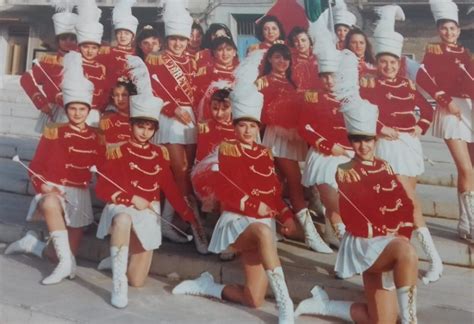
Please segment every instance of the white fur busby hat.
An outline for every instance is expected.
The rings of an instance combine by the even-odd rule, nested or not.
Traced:
[[[192,28],[193,20],[189,13],[187,9],[187,0],[166,0],[164,8],[163,19],[165,26],[165,36],[178,36],[185,37],[189,39],[191,34]]]
[[[139,23],[137,18],[132,15],[132,7],[136,1],[134,0],[118,0],[113,10],[112,17],[113,25],[115,30],[123,29],[131,31],[135,36],[137,29]]]
[[[80,0],[77,7],[78,9],[78,21],[75,27],[77,36],[78,44],[87,43],[94,43],[100,45],[102,41],[103,29],[103,25],[99,21],[101,15],[101,11],[98,7],[95,0]]]
[[[405,16],[401,7],[397,5],[387,5],[376,9],[376,13],[379,15],[379,19],[376,25],[373,36],[375,41],[374,48],[375,46],[375,54],[378,55],[384,53],[388,53],[396,56],[400,58],[402,53],[404,38],[400,33],[394,31],[395,20],[401,21],[405,21]]]
[[[56,13],[52,17],[53,22],[54,26],[55,35],[57,36],[63,34],[76,34],[75,28],[76,22],[77,24],[78,15],[72,12],[76,4],[76,0],[54,0],[52,3],[55,9],[56,9]]]
[[[71,51],[64,56],[63,63],[63,80],[61,85],[63,96],[64,105],[74,102],[78,102],[86,104],[90,107],[92,106],[92,102],[94,90],[94,84],[85,77],[82,65],[82,58],[81,54],[75,51]]]
[[[434,17],[435,22],[442,19],[451,20],[459,24],[458,13],[458,9],[457,4],[450,0],[431,0],[429,1],[432,13]]]
[[[345,25],[351,28],[356,25],[357,21],[356,17],[353,13],[349,11],[346,4],[344,0],[336,0],[336,4],[333,8],[333,15],[334,25]]]

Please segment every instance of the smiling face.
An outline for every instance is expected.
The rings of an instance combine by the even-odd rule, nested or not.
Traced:
[[[128,47],[130,47],[131,46],[134,39],[134,35],[131,31],[124,29],[119,29],[115,31],[115,33],[116,39],[119,46]]]
[[[280,38],[280,30],[276,22],[270,21],[265,23],[262,29],[263,33],[264,40],[269,43],[272,43]]]
[[[216,100],[212,100],[211,103],[211,114],[213,119],[220,123],[228,124],[231,120],[231,104],[230,99],[226,98],[224,101]]]
[[[81,127],[84,125],[90,110],[89,106],[83,103],[74,102],[70,102],[66,107],[66,114],[70,123],[75,126]]]
[[[257,122],[248,120],[239,120],[234,127],[235,128],[236,138],[243,143],[251,145],[256,141],[259,130],[259,126]]]
[[[140,144],[144,144],[148,142],[154,135],[156,130],[156,125],[154,122],[150,121],[138,121],[136,122],[132,122],[132,134],[133,138],[136,142]]]
[[[270,63],[272,70],[272,72],[279,74],[283,74],[286,72],[290,65],[290,61],[289,59],[284,57],[281,52],[275,52],[275,53],[271,55],[272,56],[268,58],[268,62]]]
[[[377,70],[379,74],[383,77],[387,79],[394,79],[397,75],[399,71],[400,67],[400,60],[394,56],[389,54],[382,54],[377,57]]]
[[[311,43],[307,33],[301,33],[297,35],[296,35],[293,40],[294,46],[298,52],[307,55],[309,54],[311,47]]]
[[[142,40],[139,45],[140,48],[143,52],[145,57],[149,54],[153,52],[158,52],[160,49],[160,42],[158,38],[156,37],[149,37]]]
[[[126,88],[125,86],[121,85],[120,86],[116,86],[113,90],[112,95],[113,102],[116,108],[122,113],[129,114],[129,110],[130,96],[129,92]]]
[[[344,42],[347,34],[350,30],[348,26],[340,24],[338,25],[337,26],[335,31],[337,36],[337,37],[340,42]]]
[[[188,38],[180,36],[169,36],[167,39],[167,47],[173,54],[177,56],[181,56],[184,52],[188,44]]]
[[[441,23],[438,27],[438,34],[442,41],[443,42],[447,44],[456,44],[459,37],[461,31],[458,25],[453,21],[447,21],[443,23]]]
[[[203,35],[199,29],[192,29],[190,40],[189,42],[191,47],[194,48],[199,48],[201,45]]]
[[[216,60],[217,64],[218,63],[226,66],[231,65],[236,55],[236,51],[233,47],[228,44],[225,43],[220,45],[214,51],[214,56]]]
[[[100,46],[98,44],[92,43],[83,43],[79,45],[79,46],[82,57],[89,61],[94,60],[97,56],[98,55]]]
[[[352,146],[354,150],[355,154],[359,159],[364,160],[370,161],[373,160],[374,156],[375,144],[375,138],[371,138],[373,139],[369,139],[355,140],[351,141]]]
[[[350,39],[349,42],[349,49],[356,54],[357,57],[360,58],[364,57],[366,49],[367,44],[364,36],[360,34],[353,34]]]

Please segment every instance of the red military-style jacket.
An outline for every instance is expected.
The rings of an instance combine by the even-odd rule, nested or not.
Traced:
[[[104,135],[106,145],[115,144],[127,141],[131,138],[131,126],[129,122],[130,116],[119,112],[111,111],[107,111],[102,115],[99,123],[99,127],[102,131]]]
[[[199,127],[195,163],[196,164],[202,160],[212,152],[221,142],[235,139],[235,130],[232,123],[226,124],[220,123],[213,119],[206,122],[199,123]]]
[[[474,98],[474,64],[471,55],[467,49],[459,45],[449,45],[442,43],[432,43],[427,45],[424,58],[422,62],[423,67],[418,70],[416,83],[423,89],[442,106],[448,105],[451,101],[452,97],[469,98]]]
[[[97,129],[87,125],[82,129],[68,123],[62,124],[48,124],[45,128],[35,153],[34,157],[29,166],[31,170],[40,176],[45,180],[56,184],[65,186],[83,188],[87,187],[91,179],[90,167],[95,165],[97,166],[101,165],[105,153],[105,149],[102,136]],[[32,183],[37,192],[41,192],[41,186],[43,182],[36,176],[30,174]]]
[[[329,93],[322,91],[318,92],[314,91],[306,91],[304,94],[304,105],[301,111],[299,121],[298,131],[301,137],[310,145],[323,154],[327,155],[331,155],[331,151],[334,145],[338,144],[346,150],[353,150],[348,140],[343,114],[339,111],[340,107],[340,103]],[[315,132],[307,129],[308,124]]]
[[[358,68],[359,72],[359,76],[362,77],[369,75],[375,75],[377,72],[377,70],[375,66],[370,63],[366,62],[363,57],[358,59],[359,61]]]
[[[369,238],[393,234],[403,235],[410,239],[413,228],[413,204],[388,163],[375,157],[373,161],[363,161],[355,158],[347,163],[339,165],[336,176],[339,190],[339,202],[340,214],[348,232],[357,237]]]
[[[135,55],[135,49],[132,47],[126,47],[118,46],[114,47],[106,46],[101,46],[99,55],[97,61],[105,66],[107,73],[107,77],[109,80],[111,89],[114,86],[119,78],[124,76],[129,78],[126,55]]]
[[[102,64],[95,60],[91,61],[87,60],[83,58],[83,64],[82,64],[85,77],[94,84],[94,91],[92,103],[92,108],[103,112],[109,103],[110,99],[110,91],[111,89],[109,80],[107,76],[107,71],[105,65]]]
[[[258,89],[264,96],[264,103],[261,118],[263,124],[278,126],[286,128],[297,128],[301,103],[301,94],[298,96],[297,89],[284,77],[278,76],[273,74],[269,74],[256,80],[256,85]]]
[[[377,132],[380,133],[381,127],[386,126],[396,129],[401,132],[412,132],[416,124],[422,129],[423,134],[427,131],[431,124],[433,114],[433,110],[431,106],[427,101],[417,90],[414,82],[406,78],[401,77],[397,77],[393,80],[385,79],[381,77],[363,77],[360,81],[360,92],[362,97],[368,100],[373,104],[377,105],[379,109],[379,121],[377,124]],[[415,115],[415,107],[420,107],[420,117],[418,121]]]
[[[160,193],[162,189],[166,197],[184,220],[189,221],[194,220],[194,214],[186,203],[174,180],[170,166],[168,150],[163,146],[147,143],[143,145],[138,144],[131,141],[128,141],[119,145],[111,147],[107,150],[106,160],[102,168],[99,170],[124,190],[121,190],[100,176],[96,188],[97,196],[102,200],[108,203],[122,204],[128,206],[132,206],[132,198],[134,195],[139,196],[151,202],[160,200]]]
[[[193,82],[196,71],[196,63],[193,57],[189,54],[185,52],[181,57],[174,56],[170,51],[166,51],[159,54],[149,54],[146,59],[146,63],[149,70],[153,90],[155,95],[163,99],[163,101],[168,102],[163,108],[161,112],[169,117],[175,117],[174,113],[178,106],[193,106],[194,102],[194,87]],[[159,78],[160,84],[153,79],[153,74]]]
[[[218,199],[221,203],[222,209],[255,218],[263,218],[257,214],[260,202],[267,204],[270,208],[278,213],[278,217],[281,222],[293,217],[292,213],[282,199],[282,193],[281,184],[275,172],[275,168],[271,152],[263,146],[255,143],[251,145],[244,144],[236,140],[231,141],[225,141],[220,144],[218,156],[219,166],[218,181],[216,181],[216,192]]]
[[[309,56],[301,53],[293,49],[292,54],[292,78],[296,85],[299,91],[312,90],[317,90],[322,88],[322,84],[319,75],[319,71],[318,64],[316,56],[312,52]]]
[[[61,93],[62,71],[63,57],[65,53],[58,51],[55,55],[47,54],[40,58],[38,64],[33,65],[31,70],[24,73],[20,79],[20,83],[24,90],[30,98],[37,109],[40,109],[49,103],[52,104],[62,104],[62,102],[58,102],[59,96],[57,96]]]

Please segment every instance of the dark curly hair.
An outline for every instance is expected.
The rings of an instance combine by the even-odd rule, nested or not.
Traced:
[[[258,23],[256,27],[255,35],[259,41],[263,42],[264,41],[263,30],[264,25],[269,22],[273,22],[277,24],[280,34],[279,40],[280,40],[284,41],[286,37],[285,36],[285,32],[282,24],[278,19],[277,17],[269,15],[270,16],[264,16]]]
[[[230,30],[225,24],[217,23],[212,23],[209,27],[204,35],[202,40],[201,47],[204,49],[211,49],[212,44],[213,36],[216,32],[220,30],[224,30],[227,37],[233,40],[232,34]]]
[[[159,31],[151,26],[148,25],[141,29],[137,35],[136,40],[136,47],[135,45],[136,55],[138,56],[144,60],[145,59],[144,54],[141,48],[140,47],[141,42],[146,39],[152,37],[157,38],[160,42],[161,45],[162,41],[162,40],[160,36]]]
[[[275,44],[270,47],[265,56],[264,62],[263,73],[262,75],[269,75],[272,71],[272,66],[269,60],[273,55],[278,53],[282,55],[284,59],[289,60],[290,63],[288,68],[285,73],[287,78],[288,82],[296,88],[296,84],[294,82],[292,78],[292,59],[290,50],[288,46],[283,44]]]
[[[309,34],[307,30],[301,27],[297,26],[291,30],[291,31],[288,36],[288,45],[293,48],[295,47],[294,42],[295,38],[299,35],[303,33],[307,35],[311,46],[314,46],[313,41]]]

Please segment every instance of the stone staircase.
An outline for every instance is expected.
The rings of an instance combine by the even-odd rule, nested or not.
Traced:
[[[443,141],[426,135],[422,140],[425,155],[435,164],[425,163],[426,172],[418,179],[417,191],[422,203],[423,212],[427,219],[428,225],[431,229],[435,237],[435,242],[439,249],[444,261],[451,264],[474,267],[472,256],[473,245],[458,239],[456,233],[458,210],[456,189],[457,175],[453,161]],[[19,165],[10,159],[17,154],[26,162],[30,161],[33,156],[40,135],[35,133],[34,128],[38,112],[20,87],[18,77],[10,77],[0,80],[0,194],[4,197],[9,196],[8,200],[20,201],[27,205],[33,192],[25,170]],[[16,218],[10,213],[14,213],[15,203],[10,208],[7,218],[11,221]],[[102,203],[94,199],[94,205],[99,215]],[[5,218],[5,210],[2,206],[0,210],[0,224]],[[24,217],[23,215],[17,215],[16,217]]]

